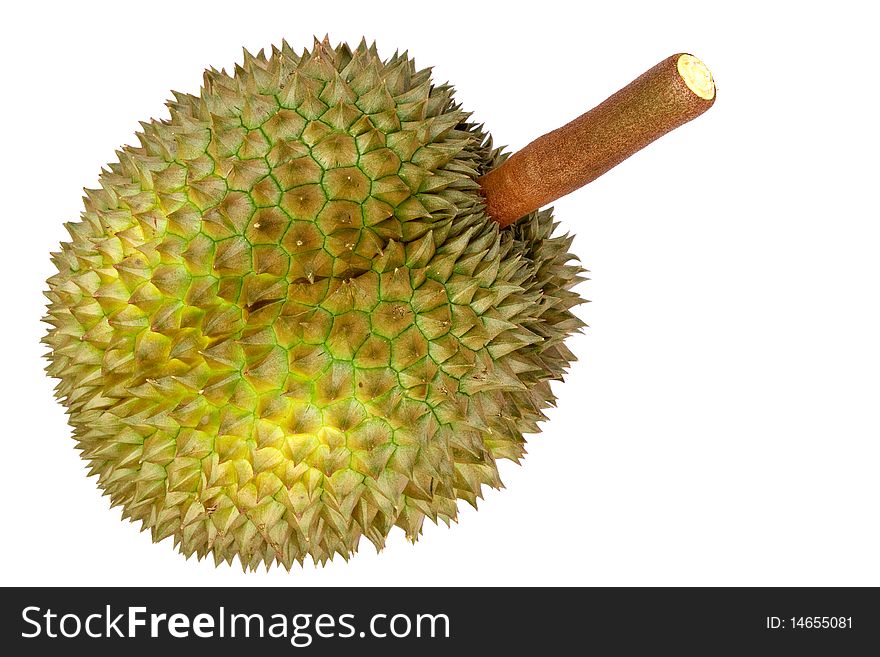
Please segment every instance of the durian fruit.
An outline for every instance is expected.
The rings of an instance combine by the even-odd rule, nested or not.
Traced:
[[[59,272],[49,279],[49,374],[58,379],[57,396],[67,408],[77,445],[110,502],[159,541],[171,536],[183,555],[211,556],[217,564],[238,557],[244,569],[352,555],[364,536],[380,550],[395,525],[416,541],[425,518],[450,523],[461,499],[475,506],[484,486],[501,487],[496,462],[522,458],[526,433],[534,433],[554,397],[550,387],[574,358],[563,339],[584,325],[570,310],[582,300],[572,289],[584,273],[569,251],[570,236],[554,236],[552,211],[530,208],[508,229],[488,215],[480,181],[506,158],[454,100],[452,86],[436,83],[404,53],[383,61],[374,46],[332,46],[325,40],[299,55],[285,43],[268,54],[246,55],[232,75],[211,69],[198,96],[175,92],[169,119],[144,123],[138,146],[124,146],[100,176],[100,188],[87,191],[81,220],[66,225],[71,237],[52,258]]]

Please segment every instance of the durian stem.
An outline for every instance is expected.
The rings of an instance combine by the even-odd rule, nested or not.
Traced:
[[[535,140],[479,179],[486,202],[486,212],[503,227],[590,182],[666,133],[702,114],[715,102],[715,89],[711,74],[701,61],[689,54],[676,54],[662,61],[596,107],[567,124]]]

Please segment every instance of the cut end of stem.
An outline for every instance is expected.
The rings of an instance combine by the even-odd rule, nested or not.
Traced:
[[[712,100],[715,96],[715,84],[711,73],[707,66],[698,58],[689,54],[681,54],[678,58],[676,66],[679,74],[689,89],[699,97],[706,100]]]

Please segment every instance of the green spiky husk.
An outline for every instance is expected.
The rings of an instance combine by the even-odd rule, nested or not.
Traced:
[[[499,164],[504,157],[453,100],[451,86],[431,84],[429,70],[418,70],[405,53],[384,61],[363,42],[356,50],[319,42],[299,56],[285,44],[268,55],[248,55],[232,76],[210,69],[199,97],[175,93],[170,120],[144,123],[139,147],[124,147],[87,196],[81,221],[66,225],[72,237],[52,258],[59,271],[49,281],[49,375],[58,378],[57,395],[67,407],[77,444],[112,504],[150,530],[156,542],[172,535],[183,554],[230,562],[237,554],[245,569],[278,562],[287,568],[309,556],[322,563],[337,553],[348,559],[364,535],[380,550],[394,525],[415,541],[425,520],[455,520],[459,498],[475,505],[483,486],[500,487],[496,459],[518,460],[524,453],[524,434],[537,432],[543,409],[555,400],[548,382],[560,379],[573,356],[562,340],[583,325],[569,310],[581,300],[571,289],[582,271],[569,252],[570,237],[554,237],[551,211],[536,212],[504,231],[484,215],[476,178]]]

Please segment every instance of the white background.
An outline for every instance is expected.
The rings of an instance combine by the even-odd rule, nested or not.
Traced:
[[[17,3],[3,9],[2,50],[2,324],[2,534],[0,544],[3,584],[214,585],[880,585],[880,416],[880,233],[878,205],[878,62],[869,3],[837,2],[825,9],[806,3],[740,2],[720,10],[711,3],[530,3],[235,2],[152,2],[146,3]],[[420,66],[434,65],[435,82],[452,81],[458,98],[497,139],[515,149],[582,113],[667,55],[686,50],[702,58],[715,73],[719,90],[713,109],[556,205],[557,215],[592,278],[580,291],[593,302],[579,311],[591,328],[569,342],[578,357],[541,434],[531,438],[525,465],[502,464],[506,491],[488,491],[478,513],[466,506],[453,527],[428,525],[416,546],[395,532],[380,555],[365,540],[353,561],[251,574],[185,558],[120,518],[86,475],[41,360],[44,280],[53,272],[48,255],[66,235],[61,223],[78,218],[82,188],[96,186],[99,169],[122,143],[133,143],[138,120],[165,117],[170,89],[197,93],[206,66],[229,67],[241,59],[241,45],[255,52],[285,38],[299,49],[327,31],[333,41],[375,39],[383,55],[408,48]]]

